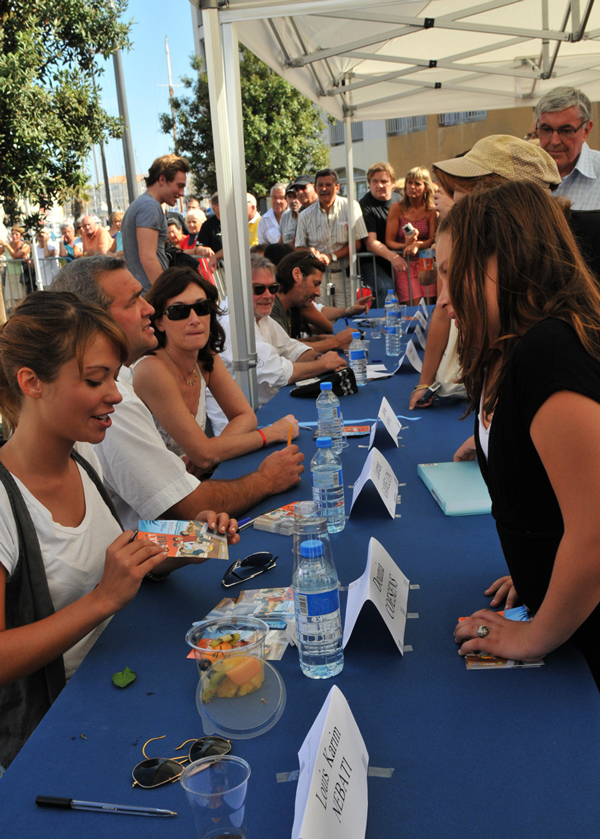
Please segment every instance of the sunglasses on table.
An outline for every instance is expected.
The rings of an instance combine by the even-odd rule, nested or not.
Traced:
[[[187,757],[183,756],[172,758],[148,758],[145,751],[148,744],[154,740],[163,739],[165,735],[151,739],[144,744],[142,751],[146,759],[135,766],[132,772],[133,782],[132,786],[150,789],[178,780],[183,771],[183,763],[192,762],[207,757],[219,757],[227,754],[231,751],[232,745],[230,741],[218,736],[208,736],[196,739],[187,740],[174,750],[178,751],[188,743],[191,744]]]
[[[581,123],[578,127],[574,127],[568,125],[557,128],[556,129],[546,124],[537,125],[537,132],[538,136],[543,138],[550,137],[556,132],[559,136],[559,137],[568,139],[573,137],[587,122],[587,120]]]
[[[261,284],[254,284],[252,285],[254,295],[259,296],[265,293],[265,290],[269,289],[268,290],[270,294],[275,295],[279,290],[280,286],[277,282],[269,285]]]
[[[236,560],[226,571],[222,581],[223,587],[231,587],[247,581],[275,567],[278,556],[274,556],[269,552],[258,552],[248,556],[241,560]]]
[[[192,304],[176,303],[169,306],[164,313],[168,319],[173,321],[184,320],[189,318],[192,309],[198,317],[210,315],[212,311],[212,304],[210,300],[206,299]]]

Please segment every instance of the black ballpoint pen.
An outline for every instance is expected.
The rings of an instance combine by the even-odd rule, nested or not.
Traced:
[[[169,810],[145,807],[139,807],[127,805],[118,805],[98,802],[84,801],[58,797],[38,795],[36,798],[36,805],[57,808],[83,810],[129,815],[163,817],[168,817],[177,815],[177,813]]]

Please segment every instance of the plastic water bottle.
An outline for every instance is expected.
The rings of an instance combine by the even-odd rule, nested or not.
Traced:
[[[401,351],[401,326],[399,321],[396,325],[391,325],[386,327],[386,354],[391,357],[400,355]]]
[[[367,375],[367,367],[366,350],[360,336],[360,332],[353,332],[353,339],[349,347],[349,364],[355,375],[357,385],[362,386],[366,385]]]
[[[319,437],[316,442],[317,450],[310,463],[312,483],[313,500],[318,504],[321,514],[326,518],[328,531],[334,533],[342,531],[345,526],[345,508],[343,479],[341,461],[332,448],[332,437]]]
[[[390,309],[398,304],[398,300],[394,291],[395,290],[390,289],[387,294],[384,304],[384,309],[386,321]]]
[[[341,672],[344,662],[338,580],[329,542],[317,537],[300,542],[298,554],[295,558],[292,585],[294,600],[300,666],[303,673],[310,678],[319,679],[329,678]]]
[[[336,454],[340,454],[343,449],[342,430],[342,422],[340,404],[338,397],[333,392],[331,382],[321,382],[320,387],[321,392],[316,401],[318,421],[318,437],[324,437],[326,436],[331,437],[333,450]]]

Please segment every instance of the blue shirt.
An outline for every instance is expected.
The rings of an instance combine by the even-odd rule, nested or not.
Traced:
[[[591,210],[600,209],[600,151],[590,149],[586,142],[584,142],[581,152],[573,170],[564,178],[558,188],[553,192],[553,196],[560,195],[572,201],[572,210]]]

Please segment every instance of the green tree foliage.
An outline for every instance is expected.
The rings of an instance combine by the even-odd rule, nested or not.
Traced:
[[[3,0],[0,4],[0,176],[0,198],[7,212],[13,212],[18,198],[26,198],[46,210],[54,201],[62,202],[81,186],[85,159],[93,145],[108,137],[119,137],[122,132],[120,121],[111,117],[101,108],[94,83],[94,56],[99,54],[106,58],[117,48],[128,47],[129,25],[119,21],[119,15],[126,9],[126,0],[115,0],[114,6],[107,0]]]
[[[273,184],[328,165],[330,156],[321,136],[324,126],[320,110],[315,105],[246,48],[241,47],[240,70],[247,185],[248,191],[258,196],[266,196]],[[207,76],[198,60],[194,58],[191,66],[197,70],[197,78],[184,77],[182,81],[185,88],[191,91],[191,96],[178,97],[173,100],[178,141],[176,151],[190,160],[194,177],[195,188],[200,191],[213,192],[217,189]],[[173,121],[169,113],[160,116],[163,132],[172,133]]]

